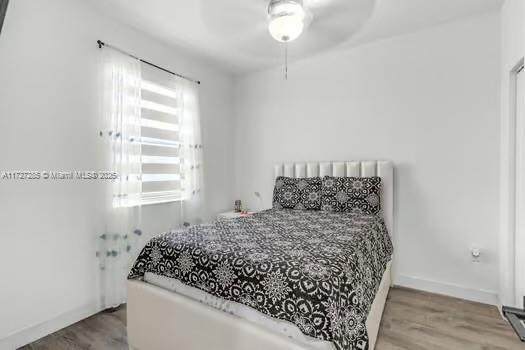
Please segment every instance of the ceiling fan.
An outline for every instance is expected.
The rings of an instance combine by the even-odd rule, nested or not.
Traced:
[[[200,0],[200,9],[203,23],[209,32],[220,42],[227,44],[233,49],[255,60],[264,60],[275,64],[282,51],[289,48],[290,58],[300,58],[324,51],[347,42],[365,23],[371,15],[377,0]]]
[[[284,43],[285,47],[285,80],[288,76],[288,43],[295,40],[300,37],[304,30],[305,26],[311,23],[313,19],[313,14],[304,5],[303,0],[270,0],[268,6],[268,30],[272,37],[279,42]],[[331,1],[327,0],[323,4],[319,1],[312,1],[312,5],[328,6]]]

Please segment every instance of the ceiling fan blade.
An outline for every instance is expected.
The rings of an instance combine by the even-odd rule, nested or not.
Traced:
[[[342,1],[340,0],[304,0],[303,2],[304,6],[310,9],[316,9],[324,7],[329,7],[335,3]]]
[[[212,35],[234,40],[241,39],[247,33],[256,33],[266,26],[267,17],[264,2],[252,0],[220,0],[200,0],[200,10],[202,21]]]
[[[314,1],[326,2],[323,6],[319,6],[307,7],[313,14],[314,18],[319,18],[329,16],[350,16],[355,17],[355,14],[371,14],[371,13],[375,7],[375,0],[354,0],[350,1],[346,0],[316,0]]]

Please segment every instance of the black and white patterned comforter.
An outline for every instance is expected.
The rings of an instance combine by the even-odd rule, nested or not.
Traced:
[[[393,250],[392,243],[380,216],[320,211],[279,210],[271,209],[250,216],[233,220],[219,221],[213,224],[192,226],[189,230],[168,232],[154,238],[142,250],[129,275],[130,279],[143,278],[145,271],[178,279],[186,284],[203,290],[215,296],[247,305],[271,317],[292,322],[306,335],[328,341],[332,341],[337,349],[352,350],[368,349],[368,337],[365,323],[372,303]]]

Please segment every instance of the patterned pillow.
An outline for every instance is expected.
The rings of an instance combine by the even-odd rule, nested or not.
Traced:
[[[379,214],[381,207],[380,195],[381,193],[381,177],[338,177],[324,176],[322,183],[322,210],[340,212],[355,212],[365,214]]]
[[[321,199],[322,181],[320,177],[306,178],[294,178],[279,176],[276,180],[274,189],[273,200],[273,208],[278,209],[321,210]]]

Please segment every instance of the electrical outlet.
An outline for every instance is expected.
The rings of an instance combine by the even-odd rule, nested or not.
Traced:
[[[471,261],[474,262],[480,262],[481,256],[481,250],[479,248],[475,247],[473,249],[472,247],[470,254],[471,252]]]

